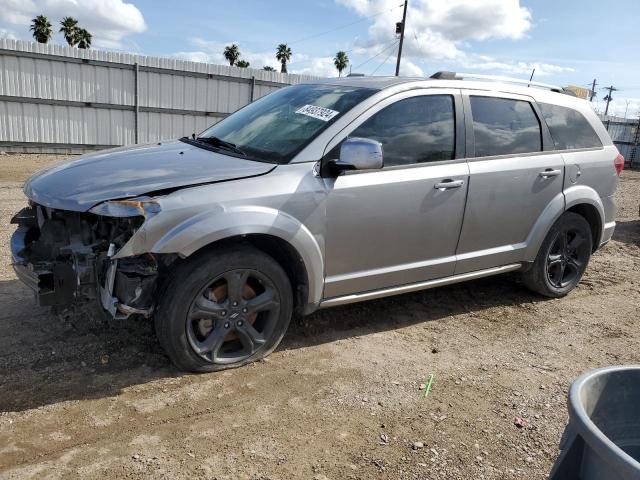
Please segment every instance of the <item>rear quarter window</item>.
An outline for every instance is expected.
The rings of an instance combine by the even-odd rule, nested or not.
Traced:
[[[602,147],[602,143],[589,122],[580,112],[571,108],[543,103],[539,104],[544,119],[548,126],[556,148],[557,150],[561,150]]]

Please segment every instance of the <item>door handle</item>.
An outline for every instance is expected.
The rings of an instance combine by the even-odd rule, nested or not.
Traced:
[[[562,171],[558,169],[547,169],[542,172],[539,173],[539,176],[543,178],[547,178],[554,177],[561,175]]]
[[[464,185],[464,181],[462,180],[457,180],[447,179],[435,184],[434,188],[443,191],[449,189],[459,188]]]

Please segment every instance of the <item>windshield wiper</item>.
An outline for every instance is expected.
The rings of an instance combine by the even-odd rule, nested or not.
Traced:
[[[216,137],[198,137],[193,140],[212,145],[212,146],[227,150],[244,156],[248,156],[245,152],[234,144],[230,142],[228,142]]]

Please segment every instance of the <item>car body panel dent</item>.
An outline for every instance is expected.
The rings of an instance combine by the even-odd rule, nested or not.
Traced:
[[[326,208],[325,203],[326,194],[324,180],[313,175],[313,164],[281,165],[268,175],[257,178],[244,179],[241,186],[235,181],[184,189],[156,199],[162,210],[157,216],[149,218],[113,258],[122,258],[148,252],[160,254],[176,254],[187,258],[208,245],[227,238],[245,235],[268,235],[279,238],[292,246],[302,259],[308,276],[309,304],[316,305],[320,302],[324,277],[324,248]]]
[[[107,200],[130,198],[153,192],[267,174],[277,165],[233,157],[196,147],[179,141],[158,144],[137,146],[129,149],[113,149],[83,156],[36,173],[25,184],[24,193],[35,202],[48,207],[80,212],[86,211],[97,204]]]

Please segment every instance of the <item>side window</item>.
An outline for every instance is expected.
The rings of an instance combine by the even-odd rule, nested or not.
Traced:
[[[360,137],[377,140],[383,144],[384,160],[385,166],[404,165],[427,162],[453,159],[455,154],[455,119],[453,97],[449,95],[429,95],[406,98],[386,107],[372,116],[349,135],[351,137]]]
[[[542,137],[540,123],[530,103],[524,101],[491,97],[471,96],[470,100],[473,119],[473,124],[475,140],[475,157],[538,152],[542,150]]]
[[[555,145],[555,148],[559,150],[601,147],[602,144],[599,138],[586,118],[579,112],[573,109],[550,104],[540,103],[539,105],[543,116],[548,126]]]

